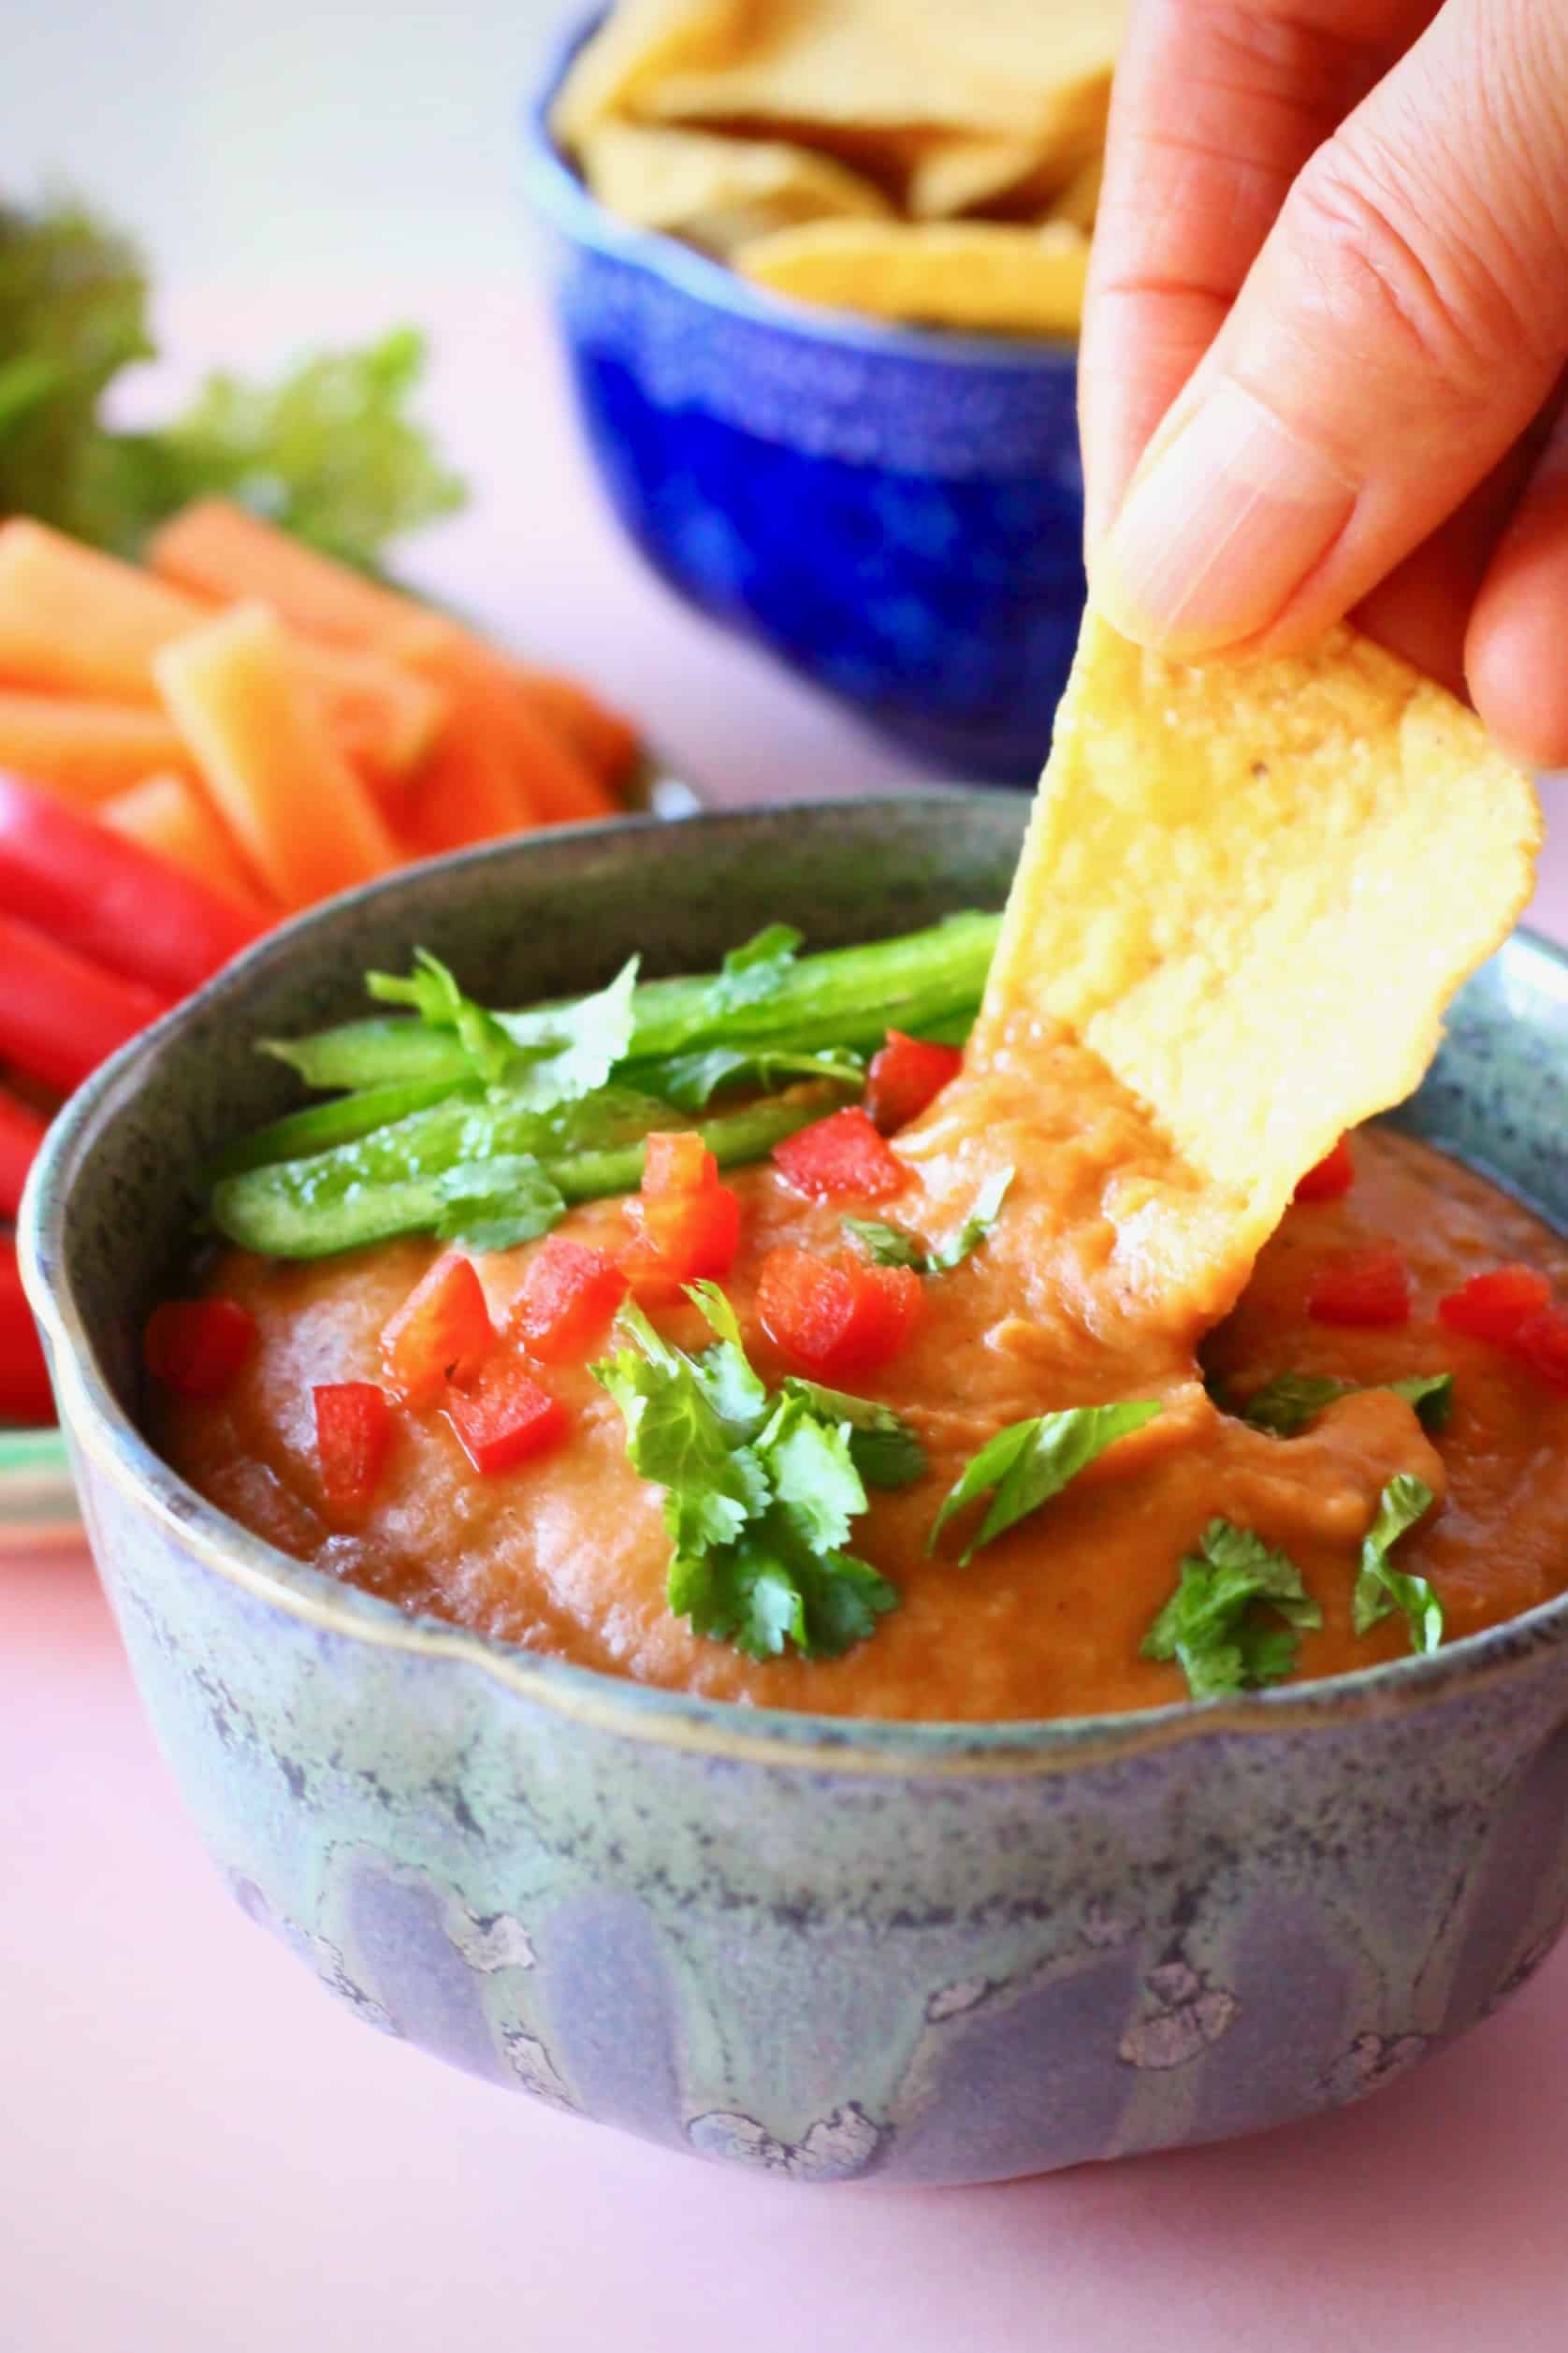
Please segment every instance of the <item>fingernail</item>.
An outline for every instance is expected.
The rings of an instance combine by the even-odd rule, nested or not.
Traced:
[[[1241,641],[1271,623],[1348,521],[1355,503],[1355,486],[1238,385],[1223,382],[1211,391],[1134,483],[1094,567],[1095,599],[1115,627],[1135,640],[1177,654],[1195,654]]]

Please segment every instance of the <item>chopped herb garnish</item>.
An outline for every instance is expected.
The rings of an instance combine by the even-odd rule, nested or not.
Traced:
[[[951,1271],[976,1250],[991,1232],[1016,1172],[1010,1168],[995,1172],[981,1187],[967,1216],[947,1242],[927,1252],[909,1234],[881,1221],[845,1216],[840,1223],[878,1265],[907,1268],[924,1276]]]
[[[863,1059],[846,1051],[793,1053],[768,1049],[712,1047],[640,1067],[640,1082],[666,1100],[690,1112],[704,1109],[722,1088],[746,1083],[769,1092],[801,1079],[820,1079],[858,1090],[864,1079]]]
[[[438,1237],[480,1253],[509,1250],[547,1233],[566,1211],[566,1198],[539,1160],[530,1155],[507,1155],[457,1165],[435,1179],[435,1189],[443,1207],[436,1227]]]
[[[790,976],[805,935],[793,926],[777,922],[762,929],[725,956],[719,974],[709,986],[708,996],[711,1010],[726,1015],[775,997]]]
[[[883,1489],[897,1489],[922,1476],[928,1467],[924,1451],[917,1433],[893,1408],[874,1401],[857,1398],[798,1376],[787,1376],[782,1385],[784,1395],[801,1397],[820,1416],[848,1425],[851,1456],[865,1485]]]
[[[1299,1434],[1330,1403],[1349,1395],[1367,1393],[1358,1384],[1334,1377],[1287,1373],[1273,1377],[1249,1398],[1240,1416],[1250,1426],[1284,1438]],[[1387,1389],[1409,1403],[1428,1431],[1437,1431],[1446,1425],[1452,1410],[1453,1375],[1444,1373],[1368,1386]],[[1213,1400],[1225,1409],[1223,1398]]]
[[[1321,1625],[1321,1608],[1306,1592],[1298,1568],[1285,1553],[1270,1548],[1256,1534],[1216,1517],[1204,1531],[1198,1552],[1183,1557],[1177,1590],[1156,1618],[1141,1644],[1142,1655],[1155,1661],[1177,1661],[1185,1675],[1192,1696],[1199,1699],[1259,1687],[1284,1679],[1295,1669],[1298,1632]]]
[[[989,1490],[995,1490],[977,1535],[959,1558],[966,1566],[976,1551],[1054,1496],[1112,1444],[1146,1425],[1162,1411],[1158,1402],[1134,1401],[1059,1411],[1021,1421],[1002,1430],[973,1458],[941,1506],[928,1538],[927,1550],[934,1550],[943,1529],[956,1513]]]
[[[1428,1653],[1439,1648],[1444,1633],[1444,1608],[1428,1579],[1395,1568],[1389,1556],[1394,1543],[1424,1516],[1434,1500],[1432,1492],[1417,1476],[1401,1474],[1383,1489],[1375,1518],[1362,1546],[1360,1566],[1353,1598],[1353,1617],[1356,1633],[1362,1635],[1397,1607],[1404,1612],[1413,1650]]]
[[[869,1414],[866,1431],[886,1449],[904,1428],[883,1409],[796,1381],[771,1396],[747,1359],[732,1305],[714,1285],[699,1283],[688,1290],[715,1333],[714,1344],[692,1357],[663,1340],[634,1303],[617,1318],[618,1352],[592,1369],[626,1418],[629,1455],[640,1474],[665,1489],[664,1516],[674,1548],[667,1587],[670,1606],[704,1637],[728,1641],[756,1660],[777,1657],[791,1644],[806,1656],[835,1656],[871,1634],[878,1616],[897,1605],[897,1591],[876,1569],[843,1549],[868,1500],[856,1455],[854,1417],[841,1406]]]

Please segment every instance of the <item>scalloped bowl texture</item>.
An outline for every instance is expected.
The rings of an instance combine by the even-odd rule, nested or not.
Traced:
[[[596,12],[562,46],[524,121],[525,155],[530,201],[549,231],[554,302],[577,409],[601,479],[621,525],[661,578],[709,617],[760,645],[940,773],[1032,784],[1040,770],[1077,635],[1084,591],[1075,342],[899,328],[780,300],[675,239],[628,226],[597,203],[552,140],[548,112],[568,64],[600,19]]]
[[[941,1726],[817,1719],[706,1703],[563,1665],[397,1609],[270,1549],[202,1500],[159,1460],[138,1431],[138,1334],[185,1246],[189,1176],[223,1140],[286,1106],[292,1081],[250,1042],[348,1015],[363,971],[426,943],[491,1001],[515,1002],[599,981],[634,947],[652,973],[702,966],[765,920],[792,920],[821,944],[890,933],[1005,894],[1026,812],[1015,796],[971,792],[554,834],[444,861],[343,898],[265,942],[96,1076],[57,1122],[26,1200],[24,1251],[94,1547],[147,1708],[209,1847],[240,1901],[365,2020],[500,2084],[707,2158],[812,2181],[972,2182],[1235,2135],[1358,2097],[1483,2017],[1544,1957],[1568,1911],[1568,1599],[1425,1659],[1239,1700],[1084,1721]],[[1568,1221],[1568,963],[1522,934],[1463,993],[1438,1064],[1404,1118]]]

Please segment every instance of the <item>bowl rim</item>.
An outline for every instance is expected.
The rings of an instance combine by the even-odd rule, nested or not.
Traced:
[[[329,934],[347,909],[417,888],[421,877],[550,856],[555,848],[614,835],[629,851],[644,833],[669,834],[655,818],[577,824],[475,847],[381,879],[310,908],[254,944],[198,992],[122,1049],[78,1090],[53,1123],[28,1180],[17,1230],[24,1288],[48,1342],[61,1419],[74,1459],[84,1458],[180,1551],[254,1596],[327,1633],[429,1658],[449,1657],[560,1716],[656,1745],[725,1760],[906,1778],[1016,1778],[1124,1761],[1215,1733],[1299,1734],[1400,1712],[1514,1675],[1568,1641],[1568,1590],[1434,1652],[1226,1699],[1172,1701],[1156,1708],[1078,1717],[968,1721],[839,1717],[705,1698],[554,1659],[428,1616],[415,1615],[279,1550],[211,1504],[165,1463],[109,1390],[89,1343],[72,1283],[66,1228],[74,1177],[106,1126],[134,1097],[149,1067],[179,1049],[186,1030],[289,958],[299,944]],[[786,816],[791,823],[880,806],[910,819],[986,803],[1017,806],[1020,796],[1005,788],[924,789],[701,812],[683,820],[679,832],[717,839]],[[1568,950],[1522,925],[1512,940],[1554,968],[1568,994]]]
[[[525,191],[540,214],[570,242],[610,260],[635,267],[691,300],[812,345],[830,345],[862,356],[887,356],[936,365],[1022,373],[1050,372],[1078,363],[1079,338],[1036,334],[1010,336],[885,322],[822,306],[806,306],[752,285],[725,263],[661,231],[642,228],[622,220],[596,199],[555,141],[550,118],[556,96],[575,56],[609,12],[608,6],[597,5],[571,22],[548,52],[546,64],[522,106]]]

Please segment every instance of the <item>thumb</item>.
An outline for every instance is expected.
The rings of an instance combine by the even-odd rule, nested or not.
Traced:
[[[1222,328],[1157,431],[1093,567],[1096,599],[1124,633],[1174,654],[1305,643],[1362,598],[1469,495],[1539,411],[1568,353],[1568,8],[1533,0],[1449,0],[1427,32],[1300,172]]]

